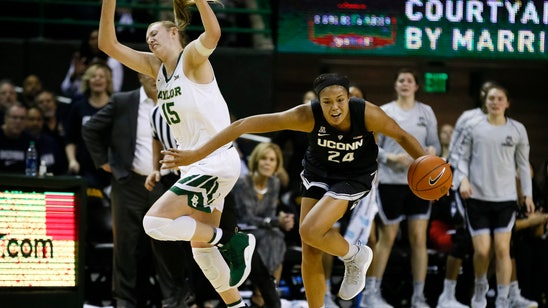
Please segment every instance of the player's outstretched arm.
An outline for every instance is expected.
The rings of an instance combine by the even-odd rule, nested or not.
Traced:
[[[381,133],[397,141],[407,152],[410,155],[415,159],[419,157],[427,154],[416,138],[403,129],[379,107],[371,103],[366,102],[365,122],[368,130],[375,132]]]
[[[98,43],[99,49],[133,70],[155,78],[160,65],[160,60],[151,53],[137,51],[122,44],[118,41],[116,34],[114,18],[116,6],[116,0],[103,0],[99,24]]]
[[[198,38],[189,43],[184,52],[188,55],[184,57],[184,60],[187,64],[188,70],[193,70],[197,67],[204,64],[215,49],[221,37],[221,27],[215,14],[209,4],[207,0],[196,0],[195,4],[198,10],[204,28],[204,32],[200,34]]]
[[[307,132],[313,130],[314,121],[312,111],[310,105],[300,105],[283,112],[257,115],[239,119],[217,134],[202,146],[194,150],[184,150],[170,149],[161,152],[169,157],[160,162],[164,164],[162,168],[170,169],[194,163],[206,157],[217,149],[230,142],[236,139],[243,134],[248,133],[264,133],[282,130],[291,130]]]

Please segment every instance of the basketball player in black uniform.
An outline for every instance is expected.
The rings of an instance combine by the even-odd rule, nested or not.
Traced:
[[[187,151],[172,149],[162,152],[169,157],[162,161],[168,169],[190,164],[199,160],[245,133],[263,133],[289,129],[308,133],[309,145],[303,162],[304,170],[301,175],[303,180],[300,229],[303,252],[302,273],[308,305],[312,308],[324,307],[324,298],[326,287],[322,261],[323,252],[342,258],[345,265],[345,272],[338,296],[346,301],[357,295],[365,287],[365,274],[372,260],[372,253],[370,247],[355,245],[347,242],[341,234],[331,228],[345,213],[349,209],[368,193],[377,170],[377,157],[378,149],[372,133],[378,132],[395,139],[415,159],[426,154],[424,150],[416,139],[401,128],[377,106],[362,99],[349,97],[349,80],[344,76],[333,73],[319,75],[314,81],[314,89],[319,99],[292,108],[282,112],[252,116],[238,120],[215,136],[200,148]]]

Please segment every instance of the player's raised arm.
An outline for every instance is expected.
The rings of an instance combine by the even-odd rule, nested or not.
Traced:
[[[98,43],[100,51],[101,50],[111,57],[117,60],[131,69],[149,76],[155,77],[160,66],[160,60],[151,53],[149,52],[145,52],[137,51],[122,44],[117,40],[114,18],[116,6],[116,0],[103,0],[99,26]],[[148,42],[148,30],[147,32],[147,44]]]
[[[221,28],[214,12],[206,0],[196,0],[195,3],[198,9],[202,23],[204,27],[204,32],[196,39],[188,44],[187,48],[184,50],[190,55],[185,58],[187,66],[193,67],[204,63],[209,57],[217,46],[221,36]]]

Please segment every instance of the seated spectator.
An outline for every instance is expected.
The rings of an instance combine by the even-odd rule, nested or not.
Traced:
[[[34,101],[37,94],[42,91],[42,84],[41,80],[38,76],[34,74],[29,74],[23,81],[22,93],[21,98],[22,102],[25,106],[29,107],[34,104]]]
[[[106,65],[110,68],[112,76],[112,85],[115,93],[121,90],[123,83],[124,72],[122,64],[116,60],[110,57],[98,49],[98,30],[94,29],[82,43],[79,51],[74,54],[68,71],[61,85],[61,88],[63,95],[73,98],[81,94],[80,88],[82,81],[82,77],[88,66],[95,63],[101,63]]]
[[[108,104],[109,99],[113,92],[111,71],[106,65],[97,63],[87,68],[82,78],[81,96],[74,100],[65,121],[64,126],[66,130],[66,140],[65,151],[68,161],[68,172],[72,174],[79,175],[86,179],[88,185],[88,189],[98,189],[99,191],[109,185],[110,181],[110,174],[101,169],[95,167],[89,152],[82,138],[81,131],[83,126],[89,119],[92,116]]]
[[[38,152],[38,160],[39,164],[45,163],[46,167],[46,172],[58,175],[66,173],[66,166],[58,166],[59,162],[56,155],[60,153],[56,151],[61,148],[53,137],[43,130],[44,124],[44,119],[43,112],[38,106],[31,106],[27,112],[27,119],[26,132],[36,141],[36,145]]]
[[[63,125],[64,119],[70,106],[71,105],[61,104],[57,101],[55,93],[49,90],[44,90],[36,95],[35,103],[43,112],[44,119],[43,124],[43,131],[53,137],[56,148],[55,152],[56,162],[53,172],[56,175],[65,174],[68,168],[68,164],[64,146],[65,146],[65,129]]]
[[[31,136],[24,131],[26,125],[27,113],[27,108],[19,102],[16,102],[6,109],[6,112],[4,116],[4,123],[1,127],[0,132],[0,173],[8,173],[25,174],[25,158],[27,149],[31,140]]]
[[[275,281],[280,281],[282,266],[286,248],[283,230],[288,231],[294,227],[294,215],[282,211],[276,213],[278,204],[280,188],[280,182],[275,174],[283,164],[282,152],[276,144],[270,143],[260,143],[255,147],[250,156],[248,164],[250,174],[240,178],[234,187],[233,192],[236,205],[239,224],[249,227],[249,232],[253,233],[256,239],[256,249],[263,265],[267,268],[268,272]],[[258,277],[254,275],[252,267],[251,280],[255,286],[251,301],[254,306],[279,307],[280,305],[276,290],[259,290],[256,286],[260,285],[258,279],[269,279],[269,277]]]
[[[0,124],[2,124],[4,120],[4,114],[7,108],[11,105],[17,101],[17,94],[15,85],[11,81],[7,79],[2,79],[4,80],[0,80]]]

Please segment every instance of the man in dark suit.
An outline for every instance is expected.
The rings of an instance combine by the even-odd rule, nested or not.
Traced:
[[[144,287],[143,283],[152,273],[146,271],[152,267],[146,258],[151,252],[151,239],[145,234],[142,224],[143,217],[159,195],[146,189],[144,185],[147,177],[153,170],[152,161],[152,135],[150,127],[150,113],[156,103],[157,93],[154,79],[139,73],[140,88],[132,91],[116,93],[111,98],[109,104],[91,118],[82,128],[82,135],[96,166],[112,174],[111,186],[112,184],[111,200],[114,250],[113,255],[113,294],[117,308],[144,306],[147,299],[142,296],[149,293]],[[170,277],[162,277],[163,270],[158,272],[162,292],[166,284],[175,289],[168,293],[179,298],[174,299],[164,298],[163,307],[187,307],[182,299],[187,288],[184,282],[172,282]],[[183,253],[177,242],[173,242],[173,249],[163,249],[160,254],[174,254],[181,258]],[[165,256],[155,254],[155,263],[164,266],[162,262]],[[173,271],[185,270],[181,267]]]

